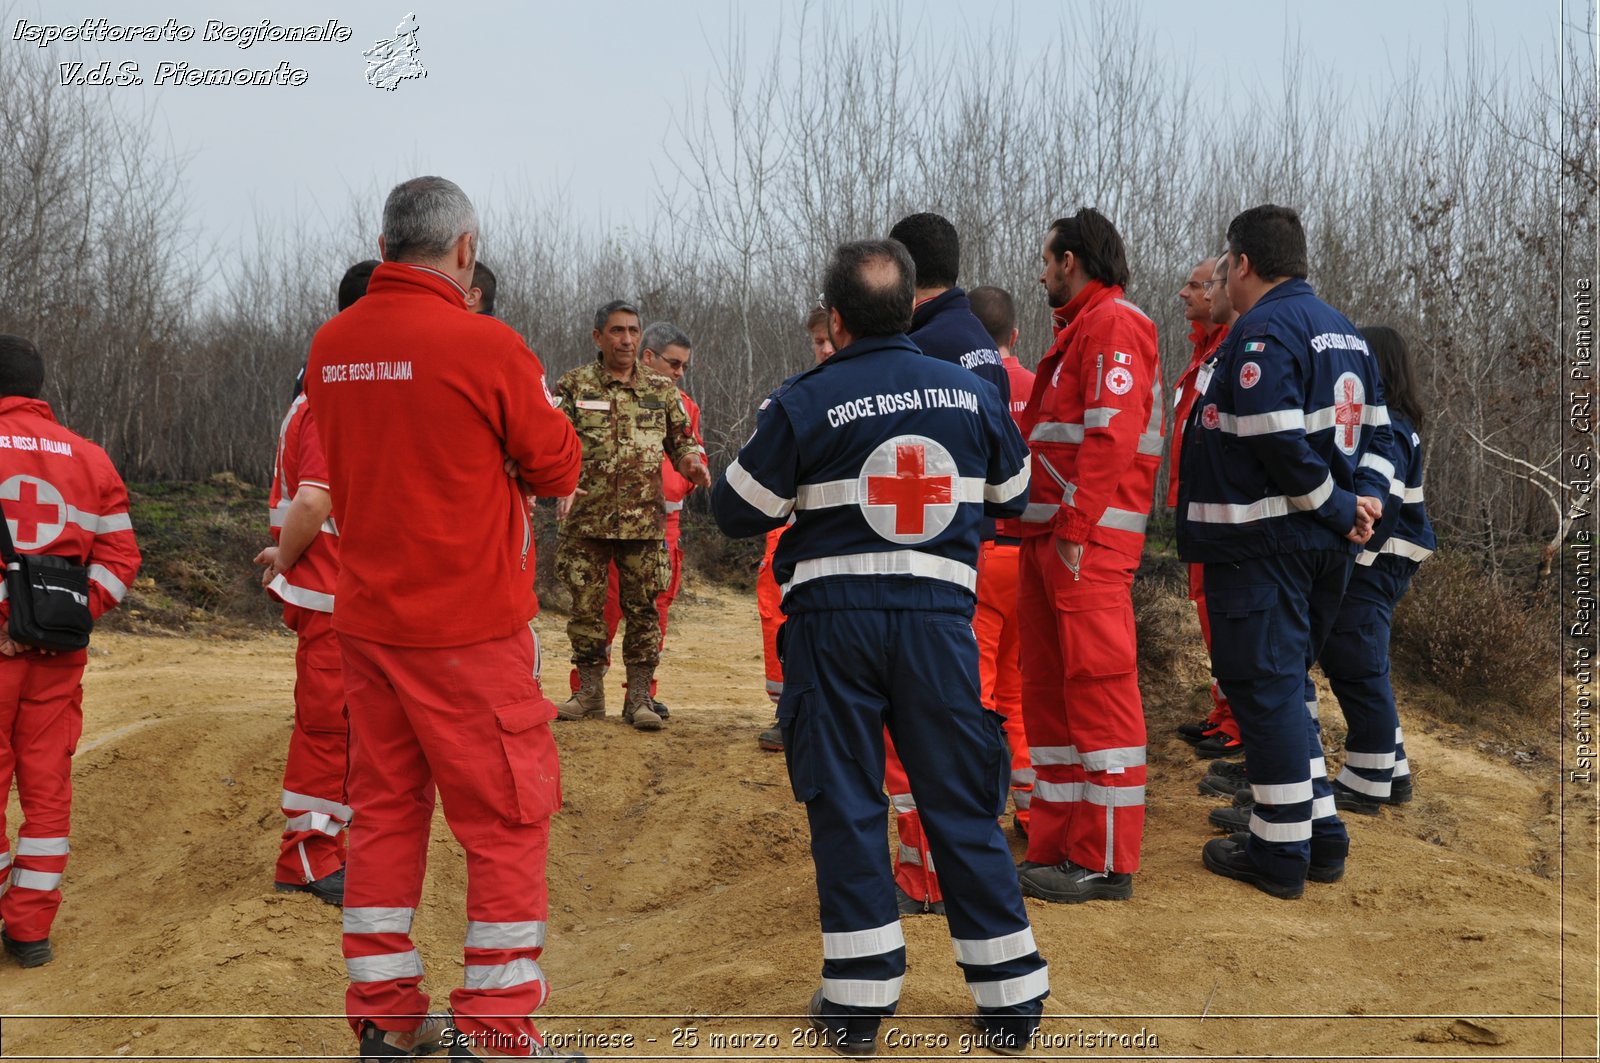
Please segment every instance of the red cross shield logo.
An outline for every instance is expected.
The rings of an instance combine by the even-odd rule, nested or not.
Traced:
[[[1204,406],[1202,410],[1201,419],[1202,424],[1205,428],[1213,430],[1217,429],[1220,425],[1220,417],[1216,405],[1213,403]]]
[[[1261,378],[1261,371],[1259,365],[1253,361],[1249,361],[1240,366],[1239,381],[1242,388],[1247,389],[1253,388]]]
[[[947,528],[954,518],[958,504],[959,468],[951,455],[938,441],[919,435],[901,435],[882,442],[866,459],[858,479],[860,506],[864,517],[877,534],[895,543],[912,544],[929,541]]]
[[[0,483],[0,502],[5,510],[7,523],[15,545],[20,550],[35,550],[51,544],[65,528],[68,510],[65,501],[59,491],[49,481],[26,475],[16,475]]]
[[[1344,454],[1351,456],[1355,455],[1363,421],[1363,412],[1365,399],[1364,384],[1360,377],[1353,372],[1346,372],[1338,377],[1334,385],[1334,443]]]

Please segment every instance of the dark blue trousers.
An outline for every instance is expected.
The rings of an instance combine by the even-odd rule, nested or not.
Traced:
[[[1389,798],[1393,779],[1408,773],[1399,770],[1405,763],[1403,741],[1391,684],[1389,649],[1394,608],[1407,589],[1416,565],[1411,561],[1391,562],[1380,557],[1372,566],[1355,566],[1330,634],[1318,658],[1344,714],[1348,728],[1345,763],[1335,782],[1370,798]]]
[[[1009,789],[1010,759],[1001,716],[983,709],[979,700],[978,649],[968,618],[954,613],[908,610],[833,610],[790,614],[781,632],[785,687],[777,709],[795,798],[807,804],[823,931],[822,987],[832,1013],[893,1015],[906,965],[886,839],[888,802],[883,789],[886,726],[903,761],[941,881],[956,957],[981,1013],[1037,1016],[1048,993],[1047,968],[1033,941],[1014,866],[998,822]]]

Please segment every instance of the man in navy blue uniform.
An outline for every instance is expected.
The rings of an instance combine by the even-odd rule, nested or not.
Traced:
[[[988,1045],[1004,1052],[1022,1050],[1036,1029],[1048,987],[1047,967],[1036,948],[998,819],[1007,794],[1010,760],[1000,717],[980,707],[977,644],[971,630],[981,517],[1020,515],[1027,499],[1027,450],[997,392],[966,370],[926,358],[906,336],[913,303],[912,264],[903,246],[891,240],[846,244],[837,250],[825,275],[824,300],[836,354],[785,383],[761,405],[755,433],[712,490],[712,507],[721,530],[734,537],[759,534],[796,518],[779,543],[773,566],[787,619],[780,634],[785,681],[778,710],[793,791],[808,807],[823,934],[822,984],[807,1012],[828,1043],[846,1055],[872,1054],[880,1019],[896,1010],[906,959],[893,882],[883,850],[887,803],[882,788],[886,725],[907,768],[943,884],[950,932]]]
[[[1285,899],[1302,896],[1305,880],[1336,881],[1343,873],[1349,838],[1337,815],[1323,757],[1314,690],[1307,674],[1335,619],[1358,545],[1369,539],[1389,489],[1389,423],[1379,371],[1354,325],[1315,296],[1309,284],[1305,237],[1295,210],[1265,204],[1240,213],[1228,226],[1227,292],[1240,316],[1214,361],[1196,376],[1197,397],[1183,437],[1178,515],[1179,556],[1201,564],[1213,641],[1213,673],[1230,697],[1240,728],[1255,806],[1246,832],[1206,843],[1202,856],[1207,869]]]

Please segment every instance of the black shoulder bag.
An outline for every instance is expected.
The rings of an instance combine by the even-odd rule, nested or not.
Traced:
[[[54,651],[76,651],[88,645],[93,623],[90,608],[87,568],[62,557],[47,554],[23,555],[16,551],[3,510],[0,506],[0,556],[5,562],[5,583],[9,608],[8,636],[17,643]]]

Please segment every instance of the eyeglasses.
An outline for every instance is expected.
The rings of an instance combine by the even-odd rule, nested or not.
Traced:
[[[1210,295],[1215,285],[1226,285],[1226,277],[1208,280],[1201,283],[1202,290],[1206,295]]]

